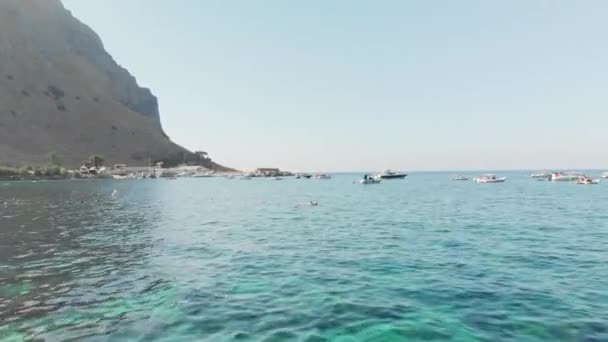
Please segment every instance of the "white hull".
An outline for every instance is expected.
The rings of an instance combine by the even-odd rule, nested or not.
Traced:
[[[362,179],[358,181],[358,184],[366,185],[371,184],[380,184],[382,180],[378,179]]]
[[[584,181],[577,181],[576,184],[583,185],[596,185],[600,183],[600,181],[598,180],[588,180]]]
[[[480,183],[501,183],[506,181],[506,177],[501,177],[503,178],[489,179],[483,179],[481,178],[475,179],[475,182]]]
[[[462,176],[454,176],[456,177],[451,177],[450,180],[453,181],[468,181],[469,179],[468,177]]]
[[[387,170],[383,172],[378,174],[373,177],[375,179],[382,179],[386,180],[397,179],[403,179],[408,176],[407,175],[406,173],[393,172],[389,170]]]
[[[555,176],[555,175],[551,177],[551,181],[556,182],[570,182],[577,181],[580,177],[581,176],[571,175],[563,175]]]

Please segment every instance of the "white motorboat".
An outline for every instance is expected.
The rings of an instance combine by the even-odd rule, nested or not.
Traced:
[[[537,180],[550,180],[552,176],[552,173],[545,171],[541,171],[543,172],[532,173],[529,177]]]
[[[213,174],[209,172],[198,172],[194,174],[193,173],[192,177],[197,178],[204,178],[213,177]]]
[[[601,177],[607,179],[608,179],[608,172],[604,172]]]
[[[592,185],[599,184],[601,180],[597,179],[595,180],[585,176],[581,177],[576,181],[576,184],[587,185]]]
[[[579,173],[571,172],[565,173],[555,172],[557,173],[552,173],[550,180],[556,182],[573,182],[579,180],[583,175]]]
[[[390,170],[387,170],[375,176],[374,178],[379,179],[403,179],[408,176],[407,175],[406,173],[396,172],[394,172]]]
[[[501,183],[506,181],[506,177],[496,177],[496,175],[490,174],[485,174],[487,175],[482,175],[474,178],[474,181],[478,183]]]
[[[452,181],[468,181],[469,179],[470,178],[462,175],[451,176],[450,179]]]
[[[323,180],[331,179],[331,176],[326,174],[319,174],[315,177],[318,179]]]
[[[379,184],[383,181],[380,179],[369,178],[367,179],[362,179],[358,180],[358,184],[366,185],[371,184]]]
[[[283,178],[278,176],[271,178],[274,180],[283,180]]]

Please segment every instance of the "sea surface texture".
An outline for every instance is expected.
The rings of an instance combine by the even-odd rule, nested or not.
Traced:
[[[293,180],[201,178],[167,180],[0,182],[0,341],[434,341],[608,341],[608,184],[584,185],[532,181],[523,173],[501,173],[509,178],[503,185],[450,181],[444,173],[415,173],[403,180],[386,181],[378,185],[357,185],[352,182],[361,175],[338,175],[329,180]],[[310,200],[318,201],[318,206],[308,206]]]

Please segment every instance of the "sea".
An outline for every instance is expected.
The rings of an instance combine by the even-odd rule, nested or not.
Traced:
[[[588,185],[534,181],[528,177],[529,172],[495,172],[508,180],[500,184],[477,184],[471,181],[449,181],[450,173],[420,172],[401,180],[386,181],[377,185],[360,185],[353,183],[363,174],[338,174],[327,180],[285,178],[281,180],[264,179],[182,178],[175,180],[81,180],[22,182],[0,182],[0,341],[468,341],[608,341],[608,184]]]

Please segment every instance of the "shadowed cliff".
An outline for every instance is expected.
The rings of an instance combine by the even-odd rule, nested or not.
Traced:
[[[132,165],[146,165],[150,160],[154,161],[183,158],[183,154],[190,155],[188,151],[172,142],[163,132],[160,122],[157,98],[148,89],[139,86],[135,78],[106,52],[100,38],[95,32],[72,16],[58,0],[0,0],[0,164],[24,165],[29,164],[38,165],[46,162],[47,154],[53,152],[60,155],[65,165],[75,166],[92,154],[102,155],[109,163],[126,163]],[[205,167],[222,168],[208,160]]]

